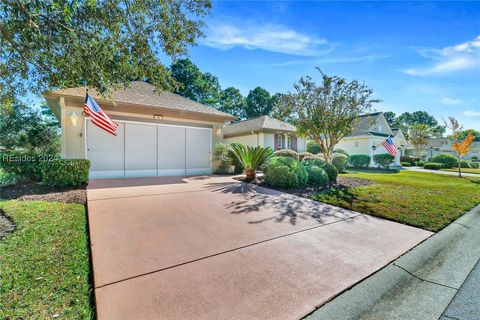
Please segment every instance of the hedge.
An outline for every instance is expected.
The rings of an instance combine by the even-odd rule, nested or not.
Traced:
[[[43,155],[38,153],[26,152],[12,151],[7,152],[3,152],[0,156],[0,168],[2,168],[5,173],[13,174],[22,180],[39,181],[41,180],[42,172],[42,167],[46,161],[55,159],[55,156]]]
[[[384,154],[377,154],[373,156],[373,159],[376,164],[383,168],[387,168],[387,170],[392,163],[393,163],[395,158],[391,154],[387,153],[382,153]]]
[[[273,156],[285,157],[289,157],[295,159],[295,160],[299,160],[299,155],[296,151],[289,149],[280,149],[282,150],[278,150],[273,153]]]
[[[358,168],[368,167],[370,163],[371,159],[372,158],[368,155],[364,154],[359,154],[355,155],[351,155],[348,160],[349,165],[353,167]]]
[[[307,166],[305,167],[307,171],[308,175],[308,184],[312,186],[319,186],[324,187],[328,186],[329,182],[329,178],[325,170],[318,166],[312,165],[314,166]]]
[[[309,152],[301,152],[297,154],[299,155],[299,161],[303,160],[303,158],[308,157],[312,157],[315,155]]]
[[[426,162],[424,161],[416,161],[415,164],[415,166],[423,167],[424,166]]]
[[[446,168],[452,168],[458,166],[458,161],[456,157],[452,155],[448,154],[441,154],[430,158],[429,161],[431,163],[439,163],[443,164],[443,167]]]
[[[308,177],[307,171],[302,163],[290,157],[274,156],[268,161],[263,170],[266,184],[279,188],[290,189],[302,188],[307,185]]]
[[[88,183],[88,177],[90,164],[89,160],[81,159],[58,159],[44,163],[42,173],[42,181],[49,186],[80,186]]]
[[[409,162],[401,162],[401,166],[404,167],[411,167],[411,163]]]
[[[323,169],[327,174],[329,178],[330,183],[334,183],[337,181],[338,171],[332,164],[328,163],[325,161],[318,158],[314,159],[308,159],[306,156],[303,161],[301,162],[303,162],[305,166],[317,166]]]
[[[335,153],[333,154],[332,163],[336,168],[338,172],[345,172],[345,168],[346,169],[349,157],[346,155],[342,153]]]
[[[310,141],[307,142],[306,151],[313,154],[319,154],[321,150],[320,151],[320,146],[315,142],[310,140]]]
[[[430,163],[425,163],[424,168],[424,169],[437,170],[444,168],[443,164],[441,163],[434,163],[428,162]]]

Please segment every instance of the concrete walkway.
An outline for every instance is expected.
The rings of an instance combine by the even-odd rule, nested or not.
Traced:
[[[323,306],[307,318],[308,320],[387,319],[392,320],[399,319],[433,320],[442,319],[475,320],[480,319],[480,291],[478,286],[480,281],[480,269],[478,263],[480,256],[480,205],[386,267]]]
[[[346,210],[275,191],[238,182],[228,177],[206,177],[102,180],[92,181],[88,188],[88,208],[97,313],[100,319],[297,319],[306,315],[335,296],[373,273],[430,236],[430,232]]]
[[[403,167],[404,171],[405,170],[420,172],[432,173],[436,174],[451,175],[458,176],[458,172],[454,172],[437,170],[432,170],[424,169],[420,167]],[[466,173],[462,172],[462,176],[469,177],[480,177],[480,174]]]

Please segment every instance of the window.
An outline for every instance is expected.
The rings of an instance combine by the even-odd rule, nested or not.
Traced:
[[[354,141],[354,147],[359,147],[359,141]]]
[[[286,139],[286,147],[287,149],[291,149],[291,136],[287,136]]]
[[[282,149],[283,147],[283,135],[279,135],[281,134],[277,135],[278,139],[277,140],[278,146],[277,144],[277,149]]]

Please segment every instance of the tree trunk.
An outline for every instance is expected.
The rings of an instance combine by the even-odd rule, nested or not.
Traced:
[[[461,172],[461,158],[459,155],[458,160],[458,171],[460,179],[462,177]]]
[[[249,168],[245,170],[246,178],[245,180],[250,182],[254,180],[255,180],[256,176],[256,170],[252,168]]]

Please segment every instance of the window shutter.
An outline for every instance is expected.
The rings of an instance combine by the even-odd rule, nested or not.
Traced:
[[[274,150],[278,150],[278,134],[274,134]]]
[[[291,136],[291,149],[295,151],[297,151],[297,137],[295,136]]]

